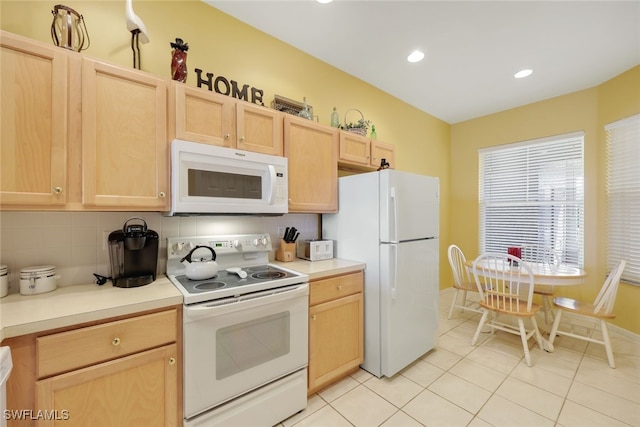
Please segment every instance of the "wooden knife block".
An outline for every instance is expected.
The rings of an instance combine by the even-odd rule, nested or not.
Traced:
[[[294,261],[295,257],[295,249],[296,243],[288,243],[281,239],[279,247],[276,252],[276,260],[284,262],[289,262]]]

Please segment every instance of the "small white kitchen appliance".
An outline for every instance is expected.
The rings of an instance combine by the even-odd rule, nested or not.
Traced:
[[[31,295],[40,294],[53,291],[57,288],[57,281],[61,276],[56,274],[56,267],[52,265],[42,265],[38,266],[34,266],[21,269],[20,274],[20,295]]]
[[[296,255],[299,258],[311,261],[317,261],[331,259],[333,258],[333,248],[334,244],[333,240],[303,240],[297,242]]]

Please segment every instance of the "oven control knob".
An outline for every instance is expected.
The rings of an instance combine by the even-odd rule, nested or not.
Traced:
[[[242,246],[241,245],[240,240],[233,240],[232,243],[232,247],[238,249]]]
[[[187,250],[192,250],[195,246],[192,242],[188,242],[184,245],[186,249]]]
[[[268,241],[266,236],[262,236],[264,237],[254,239],[253,241],[253,245],[256,246],[263,245],[261,246],[266,246],[268,242]]]
[[[184,246],[184,244],[179,242],[173,245],[174,252],[181,252],[183,250]]]

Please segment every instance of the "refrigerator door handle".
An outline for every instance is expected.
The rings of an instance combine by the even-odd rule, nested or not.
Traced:
[[[390,187],[390,197],[392,205],[391,208],[393,215],[392,229],[389,236],[391,243],[398,243],[398,224],[397,205],[398,207],[396,189],[395,187]]]
[[[393,271],[391,276],[393,281],[391,288],[391,299],[394,300],[396,299],[397,286],[398,280],[397,274],[398,258],[398,246],[395,244],[390,244],[390,248],[393,252],[393,260],[392,267]]]

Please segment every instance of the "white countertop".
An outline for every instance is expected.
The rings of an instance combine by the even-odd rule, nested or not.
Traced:
[[[356,261],[340,259],[334,259],[319,261],[309,261],[297,258],[293,261],[287,262],[274,261],[273,264],[277,265],[309,275],[309,280],[313,280],[331,276],[353,272],[365,269],[366,264],[360,261]]]
[[[134,288],[121,288],[113,287],[110,282],[101,286],[94,284],[59,287],[51,292],[35,295],[10,294],[0,300],[0,340],[26,334],[129,314],[183,303],[182,293],[164,276],[160,276],[152,284]]]
[[[42,294],[25,296],[15,293],[0,299],[0,341],[7,338],[119,316],[133,314],[138,312],[170,306],[183,303],[182,293],[162,274],[151,284],[135,288],[117,288],[112,286],[110,282],[102,286],[94,284],[58,287],[55,291]],[[363,270],[367,264],[357,261],[335,259],[313,262],[300,259],[290,262],[273,262],[284,267],[308,275],[310,280]]]

